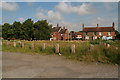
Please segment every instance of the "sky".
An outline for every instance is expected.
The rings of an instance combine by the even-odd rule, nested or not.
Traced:
[[[2,8],[2,22],[0,24],[6,23],[6,22],[11,24],[12,23],[15,21],[20,21],[21,23],[27,19],[30,18],[35,22],[39,20],[42,20],[47,19],[48,22],[54,26],[56,26],[58,23],[61,26],[65,26],[70,31],[74,30],[75,31],[80,31],[82,28],[82,24],[83,24],[88,27],[92,27],[90,26],[96,27],[96,24],[99,24],[99,26],[103,26],[107,27],[112,26],[112,23],[115,22],[115,28],[118,29],[118,2],[2,2],[2,6],[0,5],[1,10]]]

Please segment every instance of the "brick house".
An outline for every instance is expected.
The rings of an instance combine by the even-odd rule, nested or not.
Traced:
[[[51,36],[50,40],[66,40],[70,38],[69,32],[68,29],[64,28],[66,27],[61,28],[63,27],[59,27],[58,23],[57,26],[58,27],[53,27],[52,30]]]
[[[82,26],[83,36],[83,40],[94,40],[99,38],[103,40],[114,39],[115,37],[115,29],[114,28],[115,26],[114,21],[112,25],[113,26],[107,27],[99,27],[99,24],[97,24],[97,27],[84,27],[84,23]]]

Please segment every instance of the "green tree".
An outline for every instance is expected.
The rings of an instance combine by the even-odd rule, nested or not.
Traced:
[[[8,24],[10,23],[4,23],[6,24],[2,25],[2,34],[3,38],[7,39],[8,38],[13,38],[14,33],[12,25]]]
[[[115,31],[115,35],[116,33],[115,39],[119,39],[120,41],[120,34],[116,29]]]
[[[51,36],[52,26],[53,25],[48,25],[47,20],[43,20],[41,21],[37,21],[34,25],[34,39],[45,40],[49,40]]]
[[[0,25],[0,37],[2,37],[2,25]]]
[[[115,31],[115,34],[118,35],[119,35],[119,33],[116,29]]]
[[[15,21],[12,26],[13,26],[14,35],[14,39],[15,38],[19,39],[20,37],[21,27],[21,23],[16,21]]]
[[[25,39],[30,40],[33,36],[33,28],[34,30],[33,25],[33,21],[31,19],[27,19],[26,22],[25,20],[21,26],[21,30],[20,34],[21,36],[20,37],[21,39]]]

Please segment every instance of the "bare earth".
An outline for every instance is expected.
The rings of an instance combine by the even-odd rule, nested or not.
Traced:
[[[38,55],[40,54],[35,55],[31,55],[20,53],[12,53],[4,52],[2,53],[3,67],[2,65],[3,73],[3,78],[118,78],[118,66],[116,65],[105,64],[87,63],[75,61],[72,61],[64,58],[64,57],[56,55]]]

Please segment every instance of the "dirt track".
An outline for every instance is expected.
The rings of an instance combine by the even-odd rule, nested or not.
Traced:
[[[75,61],[68,60],[61,56],[54,55],[56,56],[50,55],[31,55],[19,53],[12,53],[4,52],[2,53],[3,61],[3,77],[6,78],[118,78],[118,66],[116,65],[101,64],[91,63],[86,63]]]

